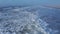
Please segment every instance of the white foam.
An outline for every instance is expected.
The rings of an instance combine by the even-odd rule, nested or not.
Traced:
[[[40,18],[39,19],[37,19],[38,18],[38,15],[37,15],[38,13],[34,14],[34,13],[26,11],[25,8],[23,9],[24,11],[21,11],[20,7],[19,9],[14,9],[10,11],[8,11],[9,13],[7,13],[8,17],[4,15],[2,16],[4,18],[6,17],[8,20],[5,19],[4,21],[1,22],[0,24],[2,23],[2,25],[0,25],[2,27],[4,28],[2,29],[3,31],[2,32],[0,27],[0,32],[1,32],[1,34],[10,34],[11,32],[13,32],[12,34],[16,34],[17,33],[20,34],[21,33],[21,34],[39,34],[40,33],[40,34],[50,34],[50,31],[52,31],[51,29],[50,31],[47,32],[46,30],[48,30],[49,28],[47,28],[48,25],[50,25],[45,22],[45,21],[42,20]],[[18,13],[16,14],[14,13],[14,11],[17,11]],[[10,14],[9,16],[8,14]],[[6,31],[8,31],[7,33]],[[13,14],[15,14],[13,15]],[[8,25],[8,24],[10,24]],[[3,31],[5,31],[3,32]],[[9,32],[9,31],[11,31]],[[31,8],[32,9],[32,8]],[[13,11],[14,10],[14,11]],[[6,12],[5,13],[6,13]],[[3,13],[4,14],[4,13]],[[11,17],[10,17],[11,16]],[[7,26],[6,26],[7,25]],[[5,26],[5,27],[4,26]],[[5,33],[4,33],[5,32]]]

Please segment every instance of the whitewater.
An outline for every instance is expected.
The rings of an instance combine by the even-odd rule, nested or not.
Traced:
[[[59,31],[58,30],[54,30],[52,29],[47,27],[49,24],[45,21],[40,18],[39,14],[40,8],[45,8],[47,7],[37,6],[31,6],[29,7],[17,7],[11,8],[13,7],[4,8],[0,10],[0,34],[55,34]],[[48,8],[51,9],[53,8]]]

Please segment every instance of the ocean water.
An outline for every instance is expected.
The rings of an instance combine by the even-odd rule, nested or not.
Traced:
[[[37,4],[41,5],[44,5],[49,6],[58,7],[59,9],[60,5],[60,0],[0,0],[0,7],[11,6],[16,6],[23,5],[21,6],[28,5],[39,5]]]
[[[40,6],[35,6],[21,7],[16,7],[12,8],[14,7],[9,7],[1,8],[0,11],[0,34],[60,34],[60,9],[47,7],[42,6],[38,5]]]

